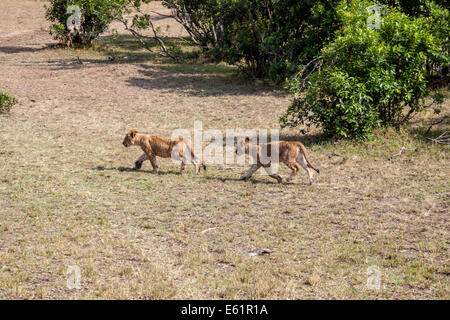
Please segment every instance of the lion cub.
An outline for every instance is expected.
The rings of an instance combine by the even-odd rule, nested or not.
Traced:
[[[236,150],[236,153],[244,153],[252,156],[254,163],[246,173],[239,179],[244,180],[248,180],[260,167],[264,167],[270,177],[275,178],[279,183],[283,182],[281,176],[271,171],[271,162],[277,159],[272,154],[272,145],[274,150],[278,150],[278,162],[283,163],[289,167],[292,171],[291,175],[285,180],[288,182],[292,180],[297,174],[301,166],[308,174],[310,185],[314,182],[312,169],[319,173],[319,170],[312,166],[306,154],[306,149],[302,143],[297,141],[281,141],[262,144],[251,144],[248,137],[243,141],[238,142]],[[261,159],[267,159],[264,161]]]
[[[144,152],[135,163],[135,169],[140,169],[144,160],[150,160],[150,161],[155,172],[158,173],[159,169],[157,163],[156,157],[169,158],[181,161],[181,166],[180,173],[183,173],[185,166],[189,159],[195,165],[195,174],[200,174],[200,165],[206,170],[205,164],[195,157],[190,144],[184,141],[181,137],[177,140],[164,137],[152,136],[142,133],[138,133],[135,129],[128,132],[123,141],[123,146],[128,147],[134,145],[140,146]]]

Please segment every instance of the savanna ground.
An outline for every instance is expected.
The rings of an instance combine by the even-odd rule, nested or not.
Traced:
[[[0,0],[0,88],[18,98],[19,102],[9,114],[0,117],[0,299],[36,298],[53,299],[105,298],[146,299],[200,298],[227,299],[338,299],[405,298],[448,299],[449,295],[449,148],[425,140],[450,128],[448,121],[435,126],[424,136],[429,124],[450,112],[448,99],[440,116],[428,112],[415,119],[411,126],[400,131],[380,130],[372,141],[356,142],[323,140],[318,132],[303,136],[295,130],[281,130],[281,136],[304,141],[312,162],[321,170],[317,184],[310,186],[303,171],[293,183],[279,185],[267,176],[257,175],[248,183],[236,180],[247,167],[235,171],[212,165],[199,177],[194,177],[192,165],[181,177],[176,166],[168,159],[159,162],[162,175],[153,174],[147,161],[141,171],[128,170],[141,152],[136,148],[126,149],[121,144],[124,134],[132,128],[160,135],[169,135],[177,128],[193,129],[194,120],[202,121],[204,129],[250,128],[279,128],[278,120],[291,99],[283,90],[236,75],[236,68],[192,61],[177,64],[144,51],[118,25],[119,37],[113,37],[110,31],[98,41],[96,49],[78,50],[51,47],[55,42],[48,33],[41,1]],[[77,265],[81,271],[81,286],[79,290],[67,288],[68,266]],[[183,35],[182,28],[169,19],[159,19],[164,31],[176,36]],[[380,290],[366,286],[372,265],[379,269],[381,279]],[[254,257],[248,255],[257,248],[270,248],[272,253]],[[388,159],[403,147],[407,148],[400,156]],[[110,55],[127,58],[108,61]],[[285,177],[290,171],[283,166],[281,173]],[[77,65],[77,55],[84,62]],[[154,9],[163,11],[157,3]]]

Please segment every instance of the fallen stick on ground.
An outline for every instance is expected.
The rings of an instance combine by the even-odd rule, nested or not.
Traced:
[[[263,248],[258,248],[253,251],[249,253],[249,256],[256,256],[265,254],[269,254],[273,252],[274,250]]]
[[[201,232],[203,234],[209,231],[216,229],[216,227],[214,227],[206,229]]]
[[[406,149],[405,147],[402,147],[399,152],[391,156],[389,159],[393,159],[393,158],[401,155]]]

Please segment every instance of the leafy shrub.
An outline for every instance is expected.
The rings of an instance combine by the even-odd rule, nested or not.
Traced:
[[[210,54],[216,59],[239,65],[243,62],[244,69],[249,73],[257,77],[268,77],[277,82],[284,81],[287,76],[295,72],[297,66],[318,54],[324,43],[330,41],[337,27],[336,10],[338,0],[329,1],[321,0],[316,1],[304,0],[272,0],[264,1],[242,0],[238,1],[234,0],[167,0],[162,3],[172,10],[174,16],[185,28],[190,35],[194,43]]]
[[[75,45],[90,45],[93,40],[106,30],[112,19],[110,11],[117,6],[117,1],[105,0],[50,0],[49,4],[45,6],[46,10],[46,19],[52,23],[50,27],[50,33],[58,40],[63,43],[67,43]],[[81,11],[81,29],[70,31],[67,25],[67,21],[74,11],[68,13],[68,8],[72,5],[77,5]]]
[[[440,51],[435,53],[435,59],[428,61],[428,67],[429,65],[432,73],[433,71],[433,66],[435,69],[439,69],[439,75],[443,77],[448,76],[449,72],[449,61],[450,43],[449,39],[450,29],[450,11],[438,5],[434,2],[430,2],[427,7],[427,14],[430,25],[432,26],[431,31],[433,35],[441,44]]]
[[[13,97],[12,97],[7,93],[1,92],[0,90],[0,113],[6,113],[10,111],[13,105],[17,103],[17,100]]]
[[[265,1],[237,0],[166,0],[162,3],[172,10],[172,16],[185,27],[193,42],[216,60],[240,65],[246,72],[258,77],[267,77],[279,83],[295,73],[299,65],[304,64],[319,54],[321,49],[335,37],[335,32],[342,27],[342,22],[338,18],[337,7],[341,1],[337,0],[269,0]],[[430,0],[380,0],[380,3],[391,6],[398,6],[406,14],[412,17],[434,17],[434,30],[442,34],[448,34],[449,21],[447,16],[442,16],[445,0],[430,2]],[[441,68],[443,65],[435,65],[430,68]],[[442,4],[441,8],[436,4]]]
[[[381,125],[399,126],[407,121],[416,113],[427,107],[424,101],[429,94],[426,88],[429,74],[425,68],[427,61],[446,60],[448,65],[448,54],[442,55],[439,38],[433,35],[431,22],[432,18],[419,17],[413,18],[395,9],[386,8],[380,29],[374,30],[367,28],[367,19],[369,14],[366,9],[371,3],[364,0],[356,0],[349,2],[343,1],[338,10],[343,27],[336,36],[335,40],[322,50],[323,61],[319,72],[315,72],[306,82],[306,90],[300,92],[305,84],[302,78],[294,78],[290,83],[290,89],[297,96],[281,120],[282,126],[313,125],[320,125],[327,134],[343,137],[368,137],[374,128]]]
[[[106,30],[112,21],[117,21],[122,23],[127,31],[128,31],[145,47],[150,51],[152,51],[147,40],[156,40],[159,44],[164,54],[170,57],[175,58],[170,51],[176,51],[177,47],[170,50],[166,47],[164,41],[158,34],[158,28],[155,28],[149,14],[141,11],[142,4],[147,4],[154,0],[50,0],[49,6],[45,6],[47,20],[51,21],[50,32],[59,41],[70,46],[78,46],[91,45],[93,40]],[[80,28],[71,28],[67,25],[76,19],[78,13],[80,16]],[[144,35],[139,32],[147,29],[152,29],[153,36]],[[73,11],[73,6],[78,6],[80,12]]]

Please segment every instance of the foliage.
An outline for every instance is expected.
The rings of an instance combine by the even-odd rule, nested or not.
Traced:
[[[68,45],[90,45],[94,39],[106,30],[112,21],[118,21],[122,23],[127,31],[129,31],[147,50],[152,51],[151,46],[147,41],[154,40],[158,42],[165,56],[174,57],[166,47],[163,40],[158,35],[158,31],[153,24],[149,14],[141,11],[142,5],[150,2],[153,0],[51,0],[49,6],[46,6],[46,18],[52,22],[50,29],[55,38]],[[68,9],[70,5],[75,5],[79,7],[81,12],[81,29],[70,30],[67,24],[74,12]],[[142,35],[141,30],[152,29],[153,36]]]
[[[176,56],[179,52],[178,48],[171,46],[166,46],[164,39],[159,36],[159,28],[154,26],[152,19],[149,13],[143,11],[141,6],[154,0],[113,0],[114,4],[114,7],[110,14],[113,19],[122,23],[127,31],[131,33],[148,51],[152,51],[150,41],[156,41],[159,45],[163,56],[169,57],[176,60]],[[151,35],[145,35],[141,32],[147,29],[151,29]],[[162,15],[156,12],[152,12],[158,14]]]
[[[337,26],[336,6],[340,1],[280,0],[252,1],[248,0],[167,0],[162,3],[172,10],[174,16],[185,28],[195,43],[218,60],[224,60],[229,63],[238,64],[244,61],[245,69],[250,73],[258,77],[268,77],[278,82],[282,81],[296,70],[298,65],[318,54],[324,43],[330,41]]]
[[[449,60],[450,44],[449,40],[450,30],[450,10],[444,8],[439,6],[434,2],[429,2],[426,8],[427,8],[428,14],[427,13],[429,23],[431,27],[431,31],[434,36],[441,44],[439,52],[436,52],[435,59],[428,62],[428,66],[432,65],[431,66],[430,71],[432,72],[434,66],[435,69],[440,68],[440,76],[448,76],[449,70]]]
[[[430,7],[431,5],[435,6],[439,6],[444,9],[448,4],[448,0],[436,0],[432,1],[428,0],[383,0],[379,2],[386,5],[390,7],[396,7],[400,8],[402,12],[408,15],[413,17],[426,16],[430,16]],[[433,4],[430,3],[433,2]]]
[[[13,105],[17,103],[17,99],[16,99],[8,94],[0,91],[0,113],[6,113],[10,111]]]
[[[410,17],[396,9],[386,7],[380,29],[372,30],[367,28],[367,19],[369,14],[366,9],[371,3],[364,0],[342,1],[338,9],[339,16],[343,26],[333,41],[322,50],[323,62],[319,71],[312,74],[308,80],[297,76],[290,83],[290,89],[297,96],[281,120],[282,126],[313,125],[321,125],[325,133],[342,137],[368,137],[375,127],[390,125],[398,126],[406,122],[416,113],[426,108],[425,99],[428,95],[427,82],[429,75],[425,67],[427,61],[437,61],[448,64],[448,54],[442,54],[440,39],[433,34],[431,22],[433,17]],[[307,89],[302,91],[305,84]]]
[[[434,73],[435,77],[443,77],[448,76],[448,59],[444,58],[449,53],[450,47],[448,36],[450,33],[450,13],[448,9],[448,0],[383,0],[382,3],[392,6],[398,6],[401,10],[403,12],[412,17],[424,17],[429,18],[431,28],[430,31],[433,35],[441,41],[440,56],[439,58],[433,61],[427,61],[427,67],[429,72]]]
[[[100,34],[105,31],[112,20],[110,12],[113,8],[117,6],[118,1],[112,0],[50,0],[49,4],[45,6],[46,10],[46,17],[51,23],[50,32],[58,41],[71,45],[90,45],[92,41]],[[75,12],[67,12],[70,5],[75,5],[79,7],[81,11],[81,26],[79,30],[76,29],[72,31],[68,29],[67,22],[68,18]]]

